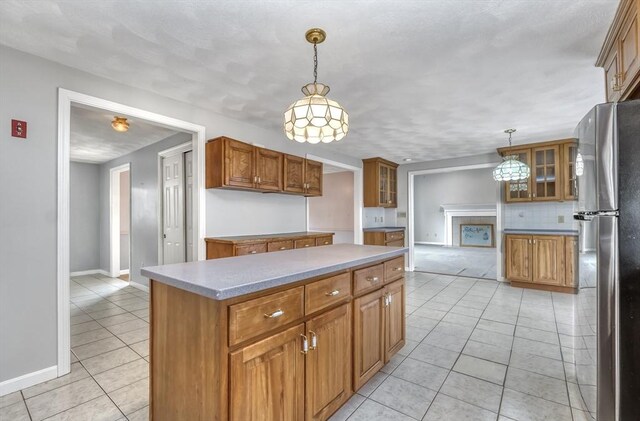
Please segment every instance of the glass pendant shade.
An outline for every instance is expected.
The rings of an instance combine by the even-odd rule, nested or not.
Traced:
[[[306,142],[314,144],[321,143],[328,143],[341,140],[348,132],[349,125],[347,112],[336,102],[326,98],[325,94],[329,91],[329,87],[319,83],[311,83],[302,88],[305,97],[293,103],[284,113],[284,127],[287,138],[302,143]]]
[[[506,156],[503,161],[493,171],[493,178],[497,181],[515,181],[528,179],[530,175],[530,168],[524,163],[518,160],[516,156]]]

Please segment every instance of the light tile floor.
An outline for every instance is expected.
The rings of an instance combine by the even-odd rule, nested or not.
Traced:
[[[422,273],[407,274],[407,345],[334,416],[331,420],[417,420],[580,421],[593,419],[577,388],[573,363],[574,347],[571,332],[575,296],[516,288],[495,281]],[[82,276],[71,281],[72,321],[72,371],[69,375],[0,398],[0,420],[148,420],[148,294],[132,287],[122,280],[95,276]]]
[[[495,248],[465,247],[448,247],[436,245],[415,244],[414,254],[416,271],[462,276],[496,280],[496,273],[497,257]]]

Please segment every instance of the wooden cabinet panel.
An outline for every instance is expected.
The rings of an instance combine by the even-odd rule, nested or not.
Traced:
[[[530,201],[532,197],[531,182],[531,175],[527,180],[511,181],[505,182],[505,199],[507,203],[514,202]],[[518,160],[526,164],[531,168],[531,149],[516,149],[504,153],[505,156],[516,156]]]
[[[635,76],[640,70],[640,29],[638,25],[638,8],[633,6],[627,17],[622,25],[622,29],[620,35],[619,58],[620,74],[621,78],[620,82],[622,91],[625,91],[633,81]]]
[[[283,155],[282,153],[261,148],[256,148],[255,157],[256,187],[261,190],[272,191],[279,191],[283,190],[283,175],[282,171],[283,163]]]
[[[541,201],[543,200],[556,201],[561,199],[561,173],[559,165],[559,145],[532,148],[532,161],[531,174],[532,196],[534,200]]]
[[[293,240],[284,240],[280,241],[274,241],[267,243],[267,251],[270,252],[287,250],[292,249],[294,248],[293,244]]]
[[[254,166],[254,159],[255,147],[241,142],[230,139],[225,139],[224,147],[225,165],[225,185],[237,187],[250,188],[254,188],[254,177],[255,173]]]
[[[394,232],[389,232],[385,233],[385,241],[389,241],[402,240],[404,239],[404,231],[392,231]]]
[[[284,185],[283,189],[285,192],[300,193],[304,193],[305,189],[304,171],[305,165],[305,159],[303,158],[291,155],[284,155],[283,173]]]
[[[354,295],[357,295],[373,289],[378,288],[384,283],[384,264],[378,264],[378,265],[372,266],[354,271],[353,277],[354,281]]]
[[[354,390],[358,390],[363,385],[384,365],[384,316],[385,308],[383,304],[383,288],[354,300],[354,331],[353,335],[354,357],[353,363],[354,377]]]
[[[299,239],[294,241],[294,248],[298,249],[301,248],[315,247],[316,243],[315,239],[311,238],[306,238],[308,239]]]
[[[564,237],[560,236],[552,236],[547,235],[543,236],[533,236],[533,280],[537,283],[563,286],[565,277],[564,258]]]
[[[344,273],[339,275],[334,276],[309,284],[305,286],[305,314],[311,314],[322,309],[329,307],[339,302],[349,298],[351,295],[351,277],[350,273]]]
[[[384,282],[388,283],[392,281],[403,277],[405,272],[404,255],[384,263]]]
[[[578,287],[577,277],[578,257],[578,237],[572,236],[566,236],[565,239],[565,280],[564,285],[570,287]]]
[[[235,256],[240,256],[244,255],[264,253],[267,252],[267,243],[255,243],[253,244],[243,244],[235,246]]]
[[[305,360],[301,350],[301,337],[304,333],[304,326],[301,324],[230,354],[230,420],[235,421],[260,420],[269,421],[298,421],[304,418]]]
[[[619,68],[618,57],[618,52],[617,48],[614,48],[606,60],[604,65],[605,81],[607,101],[612,102],[618,101],[620,97],[621,85]]]
[[[385,243],[385,246],[392,247],[403,247],[404,245],[404,240],[398,240],[394,241],[390,241]]]
[[[405,282],[403,278],[387,286],[385,290],[386,296],[385,321],[385,364],[405,345],[406,328],[405,325]]]
[[[303,299],[304,295],[304,286],[295,288],[233,305],[229,307],[229,344],[234,345],[285,325],[303,317],[304,313]]]
[[[333,244],[333,236],[327,236],[325,237],[320,237],[316,238],[316,246],[329,245]]]
[[[528,282],[532,282],[532,272],[531,267],[532,259],[531,255],[532,251],[532,239],[530,235],[506,235],[505,260],[505,269],[506,277],[510,280]]]
[[[349,399],[352,391],[351,382],[351,324],[350,305],[346,304],[309,320],[306,325],[309,339],[311,345],[306,357],[306,420],[325,420]]]
[[[305,179],[306,187],[305,196],[322,196],[323,182],[323,163],[306,159],[305,160]]]

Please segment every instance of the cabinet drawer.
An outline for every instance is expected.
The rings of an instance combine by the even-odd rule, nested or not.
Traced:
[[[307,238],[305,239],[301,239],[295,240],[295,247],[296,249],[300,248],[313,247],[317,244],[314,238]]]
[[[234,345],[287,324],[303,317],[304,313],[303,295],[305,287],[301,286],[293,289],[273,294],[230,306],[229,311],[229,342],[230,346]]]
[[[277,241],[269,242],[267,246],[267,251],[270,252],[285,250],[293,249],[293,241],[291,240],[285,240],[281,241]]]
[[[306,285],[305,288],[305,313],[310,314],[339,302],[350,296],[351,290],[350,273],[344,273]]]
[[[236,245],[235,250],[235,256],[239,256],[253,254],[263,253],[267,252],[267,243],[254,243],[252,244],[248,244]]]
[[[394,280],[401,278],[404,274],[404,270],[405,266],[404,261],[404,255],[384,263],[384,271],[385,277],[384,282],[387,283]]]
[[[333,244],[333,237],[331,236],[328,236],[324,237],[320,237],[316,238],[316,246],[329,245]]]
[[[384,268],[383,264],[372,266],[354,271],[354,294],[356,294],[378,288],[383,284]]]
[[[404,231],[397,231],[393,232],[389,232],[385,233],[385,241],[392,241],[397,240],[404,239]]]
[[[403,247],[404,245],[404,241],[402,238],[401,240],[389,241],[385,242],[385,246],[394,247]]]

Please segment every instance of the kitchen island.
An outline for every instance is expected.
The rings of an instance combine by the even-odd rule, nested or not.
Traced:
[[[151,279],[150,400],[150,416],[152,420],[266,420],[326,420],[393,357],[405,344],[405,311],[404,248],[339,244],[334,245],[147,268],[141,273]]]

